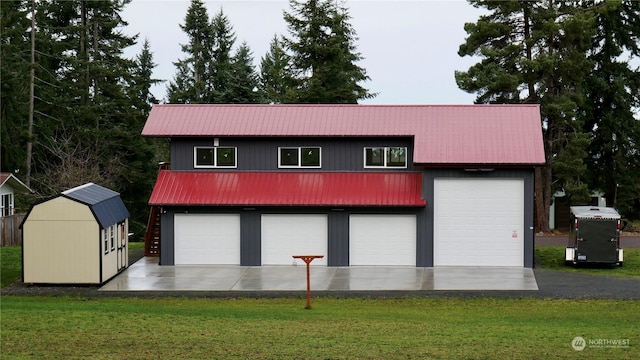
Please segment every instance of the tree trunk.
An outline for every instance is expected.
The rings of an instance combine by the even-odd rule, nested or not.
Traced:
[[[32,160],[32,149],[33,143],[32,139],[33,135],[34,111],[35,92],[34,94],[35,69],[35,0],[31,0],[32,9],[31,10],[31,27],[30,38],[31,42],[30,57],[30,77],[29,102],[28,125],[28,135],[26,161],[26,175],[25,184],[30,187]]]

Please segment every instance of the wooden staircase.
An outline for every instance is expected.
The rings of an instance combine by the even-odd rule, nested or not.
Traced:
[[[152,206],[150,212],[147,228],[145,236],[145,243],[144,256],[160,256],[160,224],[161,208],[156,206]]]
[[[155,206],[151,206],[145,237],[145,243],[144,256],[160,256],[161,222],[161,207]],[[160,162],[158,170],[170,169],[170,163],[166,162]]]

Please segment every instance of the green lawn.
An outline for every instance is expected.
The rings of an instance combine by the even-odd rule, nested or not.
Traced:
[[[21,267],[22,261],[21,247],[0,247],[0,284],[2,288],[11,284],[22,277],[22,271]]]
[[[202,359],[228,358],[245,359],[337,358],[388,359],[426,359],[440,358],[463,359],[548,359],[552,358],[627,359],[640,359],[640,334],[638,327],[639,301],[507,299],[482,298],[464,299],[425,298],[374,299],[348,299],[315,298],[312,310],[304,310],[305,299],[231,299],[107,298],[91,299],[56,297],[21,297],[7,296],[2,298],[1,322],[2,340],[1,351],[3,358],[27,358]],[[628,347],[604,348],[588,347],[581,352],[574,351],[570,342],[577,336],[589,339],[624,340]]]
[[[621,277],[640,277],[640,249],[634,248],[624,249],[624,262],[622,267],[605,265],[603,266],[567,266],[564,261],[565,251],[565,247],[557,246],[536,246],[536,258],[538,262],[536,266],[547,269],[559,270],[573,272],[577,272],[595,275],[611,275]]]
[[[90,298],[43,296],[3,296],[0,300],[1,355],[3,359],[45,358],[146,359],[207,359],[211,358],[262,359],[325,358],[348,359],[424,359],[546,359],[551,358],[640,359],[640,333],[637,329],[640,311],[640,301],[594,300],[459,298],[398,298],[376,299],[314,297],[312,310],[304,310],[304,298],[252,299],[133,298]],[[580,271],[638,277],[639,249],[626,250],[624,268],[590,269],[564,267],[562,247],[539,247],[535,250],[543,266],[570,271]],[[20,248],[1,248],[3,286],[20,277]],[[579,353],[570,344],[577,335],[587,340],[587,347]],[[132,250],[142,249],[143,243],[131,243]]]

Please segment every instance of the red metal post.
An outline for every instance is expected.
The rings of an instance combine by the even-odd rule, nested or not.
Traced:
[[[297,255],[292,257],[295,259],[301,259],[306,263],[306,267],[307,289],[307,301],[305,309],[310,309],[311,307],[311,303],[310,280],[310,264],[314,259],[318,258],[322,258],[325,256],[321,255]]]

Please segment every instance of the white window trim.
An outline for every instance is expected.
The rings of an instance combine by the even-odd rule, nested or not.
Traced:
[[[322,168],[322,148],[319,146],[302,146],[298,147],[292,146],[291,147],[287,146],[278,147],[278,168],[303,168],[307,169],[312,168]],[[302,165],[302,148],[317,148],[319,152],[319,165],[315,166],[306,166]],[[281,149],[293,149],[297,150],[298,162],[297,160],[298,165],[282,165],[281,160]]]
[[[109,252],[108,234],[107,233],[108,229],[104,227],[103,232],[103,238],[104,250],[104,254],[108,254]]]
[[[14,215],[15,211],[14,206],[14,194],[12,193],[5,193],[0,195],[0,202],[1,200],[0,209],[0,216],[4,216],[5,211],[7,212],[7,216],[11,216]],[[8,203],[4,202],[6,197],[8,199]]]
[[[111,251],[114,251],[116,247],[115,230],[115,225],[111,225],[113,226],[110,226],[110,239]]]
[[[193,160],[194,168],[221,168],[232,169],[237,168],[237,147],[229,146],[194,146],[193,156]],[[217,164],[217,151],[221,148],[226,149],[230,148],[234,149],[234,166],[220,165]],[[214,165],[197,165],[197,149],[213,149],[213,157]]]
[[[369,147],[364,147],[363,152],[363,160],[364,168],[371,169],[406,169],[408,166],[408,161],[407,157],[408,151],[407,147],[399,146],[371,146]],[[405,148],[405,166],[387,166],[388,161],[387,156],[389,148]],[[384,149],[383,150],[384,165],[380,166],[373,166],[367,165],[367,149],[376,149],[378,148]]]

